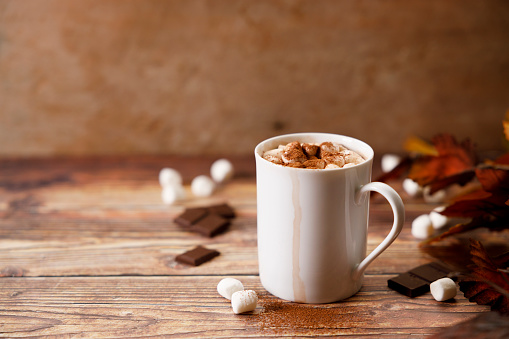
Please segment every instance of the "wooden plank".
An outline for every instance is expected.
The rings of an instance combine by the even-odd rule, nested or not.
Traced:
[[[161,189],[157,180],[157,171],[165,165],[167,159],[147,157],[137,161],[126,159],[55,159],[53,163],[45,159],[27,159],[2,163],[0,173],[4,179],[0,190],[0,269],[11,267],[27,276],[112,275],[166,275],[213,274],[220,272],[227,274],[257,274],[256,241],[256,194],[254,172],[245,158],[236,159],[235,166],[241,169],[235,180],[223,186],[211,198],[193,198],[188,185],[186,187],[189,199],[173,206],[165,206],[160,199]],[[225,234],[209,239],[183,229],[171,221],[186,207],[204,205],[226,201],[236,209],[238,216]],[[394,245],[368,268],[368,273],[385,273],[396,274],[426,261],[416,246],[417,242],[408,234],[409,220],[406,229]],[[372,250],[386,235],[392,222],[392,214],[385,200],[373,199],[371,210],[370,235],[368,239],[368,251]],[[175,256],[197,245],[204,245],[219,250],[223,255],[198,269],[175,263]],[[168,163],[177,164],[186,176],[191,171],[204,172],[211,161],[206,158],[197,163],[196,158],[182,159],[177,157]],[[420,213],[423,203],[411,203],[407,208],[407,215]],[[51,178],[69,178],[69,180],[56,180]]]
[[[438,303],[428,294],[412,299],[402,296],[386,287],[386,275],[368,275],[360,292],[347,300],[337,303],[321,305],[307,305],[283,302],[265,292],[257,276],[236,276],[249,289],[254,289],[259,295],[260,301],[256,311],[251,314],[233,315],[228,301],[220,296],[216,290],[217,282],[223,277],[181,276],[159,277],[97,277],[5,278],[0,281],[0,334],[11,337],[57,335],[93,338],[139,336],[153,337],[171,335],[186,337],[263,337],[337,335],[357,337],[361,336],[422,337],[434,333],[441,328],[466,320],[489,308],[468,302],[461,294],[452,302]]]
[[[223,186],[211,198],[192,198],[172,206],[162,205],[157,175],[162,166],[177,167],[184,174],[187,192],[193,175],[206,173],[213,158],[151,157],[117,158],[107,159],[13,159],[0,162],[0,273],[5,277],[0,279],[0,335],[10,337],[40,336],[89,337],[163,336],[194,337],[230,337],[335,336],[368,337],[387,335],[391,337],[423,337],[436,332],[440,328],[458,323],[489,309],[469,302],[461,294],[452,302],[438,303],[428,294],[411,300],[387,288],[387,279],[431,260],[417,248],[419,242],[410,235],[411,220],[419,214],[428,212],[434,207],[404,196],[408,220],[400,237],[368,268],[363,288],[357,295],[342,302],[324,305],[301,305],[279,301],[265,292],[259,282],[256,247],[256,191],[252,158],[234,159],[238,174],[233,181]],[[187,231],[171,221],[186,207],[223,202],[233,205],[238,215],[227,232],[211,239]],[[236,276],[260,294],[260,305],[252,315],[233,315],[228,302],[218,295],[215,289],[218,281],[224,276]],[[388,233],[392,220],[390,208],[384,200],[375,195],[371,203],[368,251],[376,247]],[[220,256],[197,268],[176,263],[174,257],[197,244],[220,250]]]

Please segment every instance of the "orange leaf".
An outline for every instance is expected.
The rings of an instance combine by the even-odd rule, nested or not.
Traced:
[[[472,144],[468,139],[459,144],[454,137],[448,134],[441,134],[434,137],[432,141],[437,151],[438,155],[434,156],[423,156],[415,160],[410,170],[408,177],[422,186],[427,186],[438,180],[443,180],[451,176],[457,175],[463,172],[471,171],[475,164],[475,157]]]
[[[405,150],[409,152],[424,155],[438,156],[438,152],[436,148],[431,144],[427,142],[420,138],[413,136],[411,136],[405,141],[404,146]]]

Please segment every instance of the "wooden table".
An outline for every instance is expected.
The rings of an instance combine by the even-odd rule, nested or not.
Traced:
[[[430,211],[433,207],[402,194],[408,212],[405,227],[397,241],[367,269],[364,286],[356,295],[342,302],[324,305],[307,305],[283,302],[265,292],[259,281],[256,248],[256,199],[254,158],[248,156],[231,158],[236,168],[236,178],[222,187],[210,198],[192,198],[171,207],[161,202],[158,174],[162,167],[174,167],[182,172],[189,193],[189,183],[194,176],[207,173],[214,158],[180,157],[126,157],[55,159],[3,159],[0,163],[0,300],[0,336],[11,337],[49,336],[80,337],[213,337],[350,336],[423,337],[437,332],[442,328],[467,320],[490,309],[467,301],[460,292],[453,302],[436,302],[430,294],[411,299],[387,288],[387,279],[431,260],[418,250],[418,242],[409,233],[411,221],[419,214]],[[238,215],[227,232],[210,239],[182,229],[172,221],[186,206],[198,206],[225,201],[235,208]],[[226,276],[236,277],[259,294],[260,300],[255,313],[241,315],[233,315],[229,302],[216,293],[216,284]],[[393,217],[384,199],[372,200],[368,251],[372,250],[388,233]],[[174,262],[175,256],[197,245],[203,245],[221,252],[220,256],[198,267],[192,267]]]

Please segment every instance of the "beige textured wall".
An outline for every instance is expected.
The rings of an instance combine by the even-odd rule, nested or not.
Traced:
[[[124,1],[108,0],[86,1],[48,1],[0,0],[0,156],[37,156],[74,154],[205,153],[210,154],[251,153],[256,143],[270,136],[288,132],[317,131],[345,134],[364,139],[380,152],[400,150],[403,140],[412,134],[428,138],[438,132],[452,132],[460,138],[470,136],[482,149],[501,148],[501,121],[509,105],[509,1],[444,1],[440,0],[418,1],[338,1],[234,0]]]

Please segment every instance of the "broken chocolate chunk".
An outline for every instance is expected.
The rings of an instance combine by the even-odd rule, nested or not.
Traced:
[[[175,260],[182,263],[191,265],[198,266],[212,259],[220,254],[218,251],[206,248],[202,246],[197,246],[197,247],[180,255],[176,256]]]
[[[203,235],[208,237],[212,237],[226,230],[230,223],[230,221],[218,215],[214,214],[209,214],[195,224],[191,226],[191,230],[195,231]]]
[[[388,280],[388,287],[402,294],[412,298],[427,293],[430,289],[428,282],[408,272],[406,272]]]
[[[388,287],[410,297],[415,297],[423,294],[429,291],[430,289],[429,285],[433,282],[437,280],[448,276],[449,271],[447,268],[436,262],[426,264],[422,265],[388,280]]]
[[[430,283],[442,278],[447,277],[449,270],[443,266],[437,263],[428,263],[430,264],[425,264],[417,267],[409,271],[411,273]]]
[[[227,218],[233,218],[235,217],[235,213],[232,207],[225,203],[221,204],[215,205],[208,207],[208,211],[213,214],[216,214],[222,217]]]
[[[199,207],[201,208],[189,208],[187,209],[174,220],[176,223],[182,226],[187,227],[193,225],[208,214],[207,208],[203,208]]]

